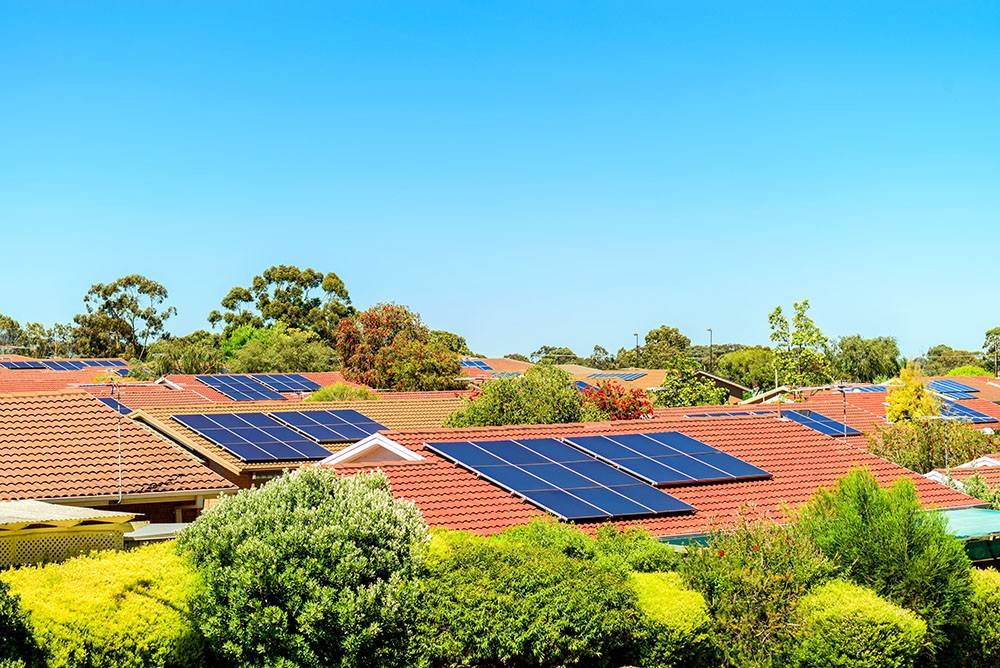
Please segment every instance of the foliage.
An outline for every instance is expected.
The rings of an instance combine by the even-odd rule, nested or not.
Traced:
[[[960,486],[953,480],[949,481],[952,485],[968,495],[985,502],[994,510],[1000,510],[1000,486],[992,486],[981,476],[977,472],[961,481]],[[989,452],[995,452],[992,448]]]
[[[234,373],[303,372],[328,371],[336,367],[336,352],[318,337],[315,332],[288,328],[280,322],[266,329],[253,331],[241,347],[235,348],[227,362],[229,370]],[[244,332],[244,328],[239,328],[236,333]]]
[[[582,363],[585,366],[602,370],[607,370],[613,368],[615,364],[615,359],[606,349],[599,345],[595,345],[592,352],[591,356],[583,360]]]
[[[868,436],[868,450],[874,454],[921,474],[925,474],[937,468],[946,468],[967,462],[1000,449],[1000,437],[988,434],[967,423],[948,421],[912,421],[877,426]]]
[[[1000,365],[1000,327],[993,327],[985,333],[983,348],[986,355],[986,359],[992,364],[994,374],[1000,372],[998,368]]]
[[[165,337],[149,345],[148,363],[156,377],[170,374],[208,374],[221,372],[224,368],[223,357],[218,345],[218,336],[204,330],[198,330],[186,336],[177,338]]]
[[[768,346],[753,346],[725,354],[717,358],[715,365],[715,373],[745,387],[759,389],[774,387],[775,354]]]
[[[833,369],[825,353],[829,340],[807,314],[810,307],[808,300],[793,303],[794,313],[790,324],[779,305],[768,317],[771,330],[770,339],[776,344],[775,361],[780,384],[796,387],[827,384],[833,380]]]
[[[711,345],[692,345],[686,351],[686,355],[697,362],[700,368],[719,375],[723,375],[719,372],[718,364],[719,360],[725,355],[743,350],[748,347],[742,344],[722,343],[714,343]],[[771,370],[770,381],[773,382],[773,367]],[[751,384],[747,387],[754,387]]]
[[[779,666],[785,664],[794,648],[797,625],[796,613],[800,600],[812,587],[825,581],[833,571],[833,565],[821,552],[811,537],[792,524],[781,524],[765,517],[759,517],[744,509],[735,527],[714,531],[704,549],[693,547],[678,569],[688,585],[703,595],[713,619],[714,634],[720,639],[721,664],[727,666]]]
[[[509,359],[517,361],[525,362],[526,363],[531,362],[527,356],[517,353],[511,353],[504,356],[504,359]]]
[[[375,357],[374,366],[369,379],[372,386],[400,391],[424,391],[457,389],[465,387],[458,356],[439,343],[428,343],[405,336],[400,336],[390,345],[379,350]]]
[[[428,337],[428,342],[434,344],[439,344],[449,351],[459,355],[474,356],[474,354],[469,348],[465,338],[457,334],[443,330],[430,330]]]
[[[35,358],[58,357],[70,357],[73,353],[73,329],[71,325],[57,323],[48,328],[39,323],[33,322],[27,323],[22,327],[18,321],[0,313],[0,351],[16,353]]]
[[[896,339],[892,337],[877,337],[866,339],[858,335],[842,336],[832,344],[828,352],[833,361],[833,366],[838,379],[854,382],[872,383],[880,380],[894,377],[900,372],[902,360]]]
[[[818,587],[803,598],[798,610],[798,617],[801,628],[799,632],[794,665],[802,667],[836,666],[844,668],[907,668],[913,665],[921,649],[926,633],[926,624],[914,613],[885,601],[870,590],[842,580],[834,580]]]
[[[464,406],[448,417],[444,426],[461,427],[520,424],[546,424],[581,421],[582,411],[581,397],[567,373],[551,365],[538,365],[527,370],[523,376],[508,378],[501,377],[488,380],[475,390]]]
[[[106,284],[97,283],[92,286],[84,298],[86,313],[74,316],[76,326],[73,335],[75,346],[80,355],[91,357],[126,357],[144,360],[150,343],[165,333],[165,323],[177,310],[173,307],[162,307],[168,296],[167,288],[157,282],[139,274],[131,274]]]
[[[678,362],[666,376],[658,389],[653,391],[656,406],[683,406],[716,405],[726,404],[729,397],[729,392],[726,388],[717,386],[711,379],[702,377],[694,374],[698,370],[697,363],[689,359],[684,358],[674,361]]]
[[[537,364],[549,364],[553,365],[566,364],[581,364],[583,361],[570,348],[544,345],[530,355],[530,361]]]
[[[968,620],[969,633],[968,654],[968,664],[972,666],[1000,666],[1000,573],[991,568],[986,570],[972,569],[972,592],[970,600],[970,614]]]
[[[344,401],[361,401],[380,400],[379,395],[367,388],[350,385],[343,383],[335,383],[317,390],[304,399],[304,401],[313,402]]]
[[[974,377],[979,376],[984,377],[993,376],[992,372],[989,371],[981,366],[975,365],[966,365],[951,370],[945,375],[950,376],[961,376]]]
[[[898,422],[922,417],[935,416],[941,411],[934,397],[924,384],[920,368],[916,364],[911,362],[901,370],[899,378],[901,385],[891,386],[888,393],[888,405],[886,411],[886,419],[890,422]]]
[[[929,349],[923,361],[923,371],[930,376],[943,376],[953,369],[963,366],[979,366],[983,360],[979,353],[970,351],[954,349],[944,344],[940,344]]]
[[[908,478],[898,478],[889,489],[882,489],[872,473],[864,469],[856,469],[838,481],[836,488],[819,490],[801,512],[798,524],[813,537],[824,553],[836,562],[839,574],[858,584],[871,588],[879,595],[918,614],[928,624],[928,644],[931,654],[945,645],[948,635],[961,625],[967,613],[971,584],[969,572],[970,563],[960,542],[948,534],[945,519],[940,513],[923,511],[913,481]]]
[[[247,324],[261,330],[282,322],[287,328],[314,332],[322,342],[332,343],[334,329],[340,320],[351,313],[350,298],[343,281],[333,272],[323,273],[310,268],[300,270],[297,266],[275,265],[253,278],[250,287],[233,287],[221,301],[225,312],[214,311],[208,316],[212,326],[225,321],[224,335],[229,336],[234,329]]]
[[[640,665],[666,668],[717,664],[716,650],[711,635],[711,619],[703,596],[685,587],[681,578],[675,573],[632,573],[629,580],[637,594],[639,607],[643,611],[645,618],[640,641]]]
[[[626,663],[641,616],[625,572],[596,561],[574,558],[558,550],[520,542],[475,537],[458,532],[435,533],[434,542],[446,541],[448,546],[432,548],[429,573],[424,582],[421,637],[426,646],[430,666],[617,666]]]
[[[30,666],[41,665],[41,656],[34,639],[32,626],[28,616],[21,606],[19,597],[11,591],[6,581],[0,579],[0,640],[0,666],[9,661],[13,666],[15,661],[20,661],[22,666]]]
[[[332,470],[316,469],[287,473],[259,488],[225,498],[181,534],[178,547],[195,562],[206,583],[193,607],[202,631],[229,660],[243,666],[393,666],[405,664],[413,648],[417,588],[415,579],[423,564],[428,529],[413,504],[392,499],[383,473],[361,474],[341,479]]]
[[[582,401],[584,410],[591,409],[601,415],[602,419],[615,421],[620,420],[632,420],[651,416],[653,412],[653,406],[649,396],[644,390],[636,388],[632,389],[626,388],[619,383],[609,380],[605,380],[584,390],[582,394]]]
[[[200,666],[205,664],[202,638],[188,615],[189,603],[197,588],[197,577],[191,568],[173,552],[172,544],[160,543],[125,552],[104,552],[78,557],[62,563],[23,568],[6,572],[3,576],[20,595],[23,607],[30,613],[36,639],[44,652],[50,668],[85,666],[111,666],[130,668]]]

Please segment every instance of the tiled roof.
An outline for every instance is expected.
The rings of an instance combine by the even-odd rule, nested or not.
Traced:
[[[206,468],[181,449],[127,418],[120,419],[115,411],[80,389],[44,393],[0,395],[0,493],[0,500],[73,498],[110,496],[118,494],[118,449],[120,424],[122,465],[122,490],[125,495],[139,495],[231,490],[233,486],[219,475]]]
[[[106,385],[87,385],[82,388],[94,397],[113,398],[129,408],[134,409],[159,406],[178,406],[205,405],[213,403],[200,394],[188,390],[174,389],[169,386],[165,385],[130,383],[121,383],[116,386]]]
[[[385,400],[342,402],[299,402],[277,401],[232,402],[199,406],[152,407],[141,410],[130,416],[141,422],[145,422],[209,459],[217,462],[235,473],[279,470],[298,467],[300,461],[282,461],[262,463],[247,463],[172,419],[173,415],[200,413],[204,414],[221,413],[271,412],[311,410],[336,410],[353,409],[392,429],[424,429],[440,427],[447,416],[463,405],[462,399],[453,396],[403,401]],[[345,446],[323,445],[328,449]]]
[[[425,442],[446,441],[519,439],[641,432],[680,431],[770,472],[774,477],[769,480],[671,487],[666,491],[699,510],[692,514],[630,520],[624,524],[640,526],[659,536],[673,536],[702,533],[718,522],[732,522],[744,505],[754,506],[758,511],[778,516],[785,505],[796,506],[808,500],[818,487],[832,485],[852,468],[866,466],[886,485],[899,477],[912,478],[923,503],[929,507],[958,507],[976,505],[980,502],[873,455],[846,441],[825,436],[794,422],[778,420],[771,417],[745,418],[687,419],[674,417],[631,421],[561,425],[519,426],[424,431],[386,432],[385,436],[438,464],[425,470],[407,469],[414,480],[408,480],[406,490],[393,488],[396,496],[413,500],[419,508],[429,501],[423,490],[432,488],[443,471],[461,470],[423,447]],[[435,520],[445,527],[459,525],[488,533],[498,525],[485,498],[495,498],[498,488],[486,481],[469,477],[444,506],[435,506]],[[536,507],[511,495],[501,508],[505,517],[512,512],[514,501],[532,510]],[[390,465],[340,465],[337,470],[385,469]],[[598,523],[584,522],[582,526],[595,530]]]
[[[169,384],[203,396],[211,403],[247,403],[245,402],[237,402],[198,380],[197,375],[227,375],[225,374],[169,374],[161,378],[158,382]],[[340,371],[332,372],[302,372],[298,374],[324,387],[337,383],[358,387],[365,386],[346,380]],[[281,393],[289,400],[295,401],[304,398],[300,393]]]
[[[58,371],[46,369],[35,369],[13,370],[0,367],[0,394],[34,392],[41,392],[64,389],[97,382],[108,375],[108,369],[99,367],[91,367],[73,371]]]
[[[982,400],[990,402],[1000,402],[1000,379],[987,376],[933,376],[926,380],[946,380],[953,381],[970,386],[978,390],[977,397]]]

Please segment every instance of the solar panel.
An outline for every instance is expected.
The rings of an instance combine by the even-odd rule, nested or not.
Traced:
[[[277,392],[310,392],[321,389],[321,385],[311,380],[300,374],[254,374],[250,377]]]
[[[761,416],[770,415],[774,415],[776,411],[740,411],[736,412],[701,413],[697,414],[688,414],[683,417],[687,418],[702,418],[725,417]]]
[[[42,363],[51,370],[81,370],[86,366],[83,362],[76,360],[44,360]]]
[[[873,385],[869,386],[852,387],[846,390],[847,392],[854,393],[870,393],[887,392],[888,388],[882,385]]]
[[[129,415],[133,410],[128,408],[113,398],[107,397],[98,398],[98,400],[107,405],[122,415]]]
[[[799,423],[823,434],[833,436],[857,435],[862,433],[858,430],[850,427],[845,424],[831,419],[821,414],[811,410],[795,410],[782,412],[783,416],[791,420]]]
[[[581,393],[589,389],[594,389],[594,386],[589,384],[584,381],[580,380],[575,380],[574,383],[575,389]]]
[[[481,476],[566,520],[582,520],[648,516],[693,511],[693,507],[571,447],[555,439],[533,439],[527,440],[427,443],[429,449],[473,471]]]
[[[522,372],[510,372],[512,371],[504,372],[500,372],[494,371],[490,373],[493,377],[500,378],[510,378],[522,376]]]
[[[647,375],[646,372],[603,372],[601,373],[594,373],[587,376],[587,378],[616,378],[628,381],[636,380]]]
[[[172,415],[173,419],[247,462],[264,462],[278,460],[293,460],[320,459],[329,456],[330,452],[313,441],[285,426],[263,413],[235,413],[231,414],[190,414]]]
[[[978,389],[952,380],[940,379],[927,381],[927,386],[933,391],[945,394],[960,394],[975,393],[979,391]]]
[[[999,421],[997,419],[968,407],[964,405],[949,401],[943,401],[941,411],[942,416],[947,417],[956,418],[962,421],[978,424],[994,423]]]
[[[460,360],[460,367],[473,368],[479,369],[481,370],[492,371],[492,367],[484,361],[480,360]]]
[[[236,401],[261,400],[282,400],[286,398],[247,375],[222,375],[218,376],[196,376],[197,380]]]
[[[0,367],[13,370],[36,369],[43,369],[47,368],[42,362],[34,361],[0,361]]]
[[[660,486],[706,482],[745,480],[770,477],[770,473],[679,432],[590,436],[565,438],[566,442],[596,457],[631,473],[652,484]]]
[[[354,410],[318,410],[316,411],[276,411],[269,414],[274,419],[321,443],[331,442],[358,441],[373,433],[388,428],[383,425]]]
[[[93,360],[84,360],[82,361],[85,366],[110,367],[124,367],[129,365],[120,359],[95,359]]]

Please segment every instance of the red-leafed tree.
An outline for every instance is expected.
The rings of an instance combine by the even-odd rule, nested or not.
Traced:
[[[649,396],[644,390],[627,388],[616,382],[610,381],[602,381],[595,387],[587,388],[583,393],[582,399],[584,408],[599,412],[605,415],[611,420],[630,420],[651,416],[653,412],[653,404]]]

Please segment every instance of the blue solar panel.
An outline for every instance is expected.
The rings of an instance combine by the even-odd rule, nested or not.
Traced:
[[[658,486],[710,482],[741,480],[771,477],[769,473],[679,432],[573,437],[565,438],[566,442]]]
[[[242,413],[238,414],[206,414],[174,415],[173,419],[218,445],[245,461],[252,462],[263,462],[277,460],[321,459],[329,456],[330,452],[311,440],[261,413]]]
[[[687,418],[704,418],[727,417],[761,416],[774,415],[775,411],[766,410],[768,411],[748,411],[726,412],[703,413],[695,414],[688,414],[683,417]]]
[[[236,401],[261,400],[282,400],[286,398],[247,375],[220,375],[216,376],[196,376],[197,380]]]
[[[854,393],[870,393],[887,392],[888,388],[882,385],[871,385],[869,386],[864,386],[848,388],[844,391]]]
[[[978,389],[952,380],[943,379],[927,380],[927,386],[933,391],[945,394],[962,394],[975,393],[979,391]]]
[[[474,368],[488,371],[492,371],[492,367],[484,361],[480,360],[460,360],[460,367],[470,368]]]
[[[645,516],[692,511],[692,507],[665,493],[643,484],[635,478],[590,457],[573,447],[554,439],[427,443],[428,448],[564,519],[579,520]]]
[[[317,411],[304,411],[272,412],[270,416],[319,442],[334,442],[357,441],[387,427],[354,410],[319,410]]]
[[[83,362],[75,360],[44,360],[42,363],[51,370],[81,370],[86,366]]]
[[[311,392],[319,389],[323,386],[299,374],[254,374],[250,377],[263,384],[269,388],[277,392]]]
[[[784,411],[782,415],[793,421],[797,422],[814,430],[826,435],[834,436],[857,435],[862,433],[858,430],[850,427],[845,424],[831,419],[821,414],[811,410],[796,410],[792,411]]]
[[[133,411],[113,398],[107,397],[98,398],[98,400],[107,405],[122,415],[127,415]]]
[[[587,378],[616,378],[628,381],[636,380],[646,375],[646,372],[602,372],[600,373],[594,373],[587,376]]]
[[[493,377],[500,378],[509,378],[518,377],[524,374],[520,372],[498,372],[494,371],[490,373]]]
[[[575,380],[574,385],[576,390],[581,393],[589,389],[593,389],[595,387],[581,380]]]
[[[0,361],[0,367],[1,367],[13,370],[38,369],[43,369],[47,368],[42,362],[34,361]]]
[[[82,360],[81,362],[88,367],[121,367],[126,366],[128,364],[118,359],[94,359],[92,360]]]
[[[958,403],[948,401],[944,401],[941,410],[942,416],[947,417],[956,418],[962,421],[970,422],[976,424],[998,423],[997,419]]]

